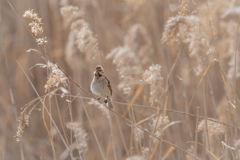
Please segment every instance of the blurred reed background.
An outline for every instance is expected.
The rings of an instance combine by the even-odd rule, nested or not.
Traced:
[[[240,159],[239,104],[239,79],[240,75],[239,64],[239,20],[240,2],[235,0],[58,0],[9,0],[12,5],[13,10],[7,0],[0,0],[0,96],[0,160],[51,160],[66,159],[143,160],[148,159],[152,160],[219,159],[229,160]],[[95,68],[98,63],[102,65],[113,89],[113,110],[109,110],[102,100],[98,101],[91,98],[90,86]],[[40,96],[36,94],[35,89]]]

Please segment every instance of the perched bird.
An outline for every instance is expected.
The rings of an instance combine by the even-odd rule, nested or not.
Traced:
[[[110,82],[107,78],[104,73],[104,71],[101,65],[97,65],[96,68],[95,72],[94,70],[94,75],[93,79],[91,83],[91,91],[95,94],[101,97],[98,98],[99,101],[103,96],[105,98],[104,102],[107,103],[109,108],[113,108],[113,105],[108,101],[111,101],[112,91],[111,87]]]

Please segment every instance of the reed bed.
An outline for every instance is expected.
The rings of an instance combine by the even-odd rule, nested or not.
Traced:
[[[240,29],[240,3],[235,0],[181,0],[177,1],[169,0],[105,0],[101,1],[93,0],[53,0],[49,1],[29,0],[16,1],[12,0],[0,0],[0,7],[0,119],[0,160],[10,160],[14,159],[27,160],[93,160],[193,160],[219,160],[240,159],[240,118],[238,118],[240,101],[238,88],[240,83],[239,35]],[[106,104],[90,91],[90,86],[96,65],[102,65],[107,76],[111,83],[113,92],[112,103],[115,107],[111,110]]]

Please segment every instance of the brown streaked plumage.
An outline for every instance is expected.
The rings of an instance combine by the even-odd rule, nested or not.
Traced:
[[[96,72],[95,70],[94,75],[91,85],[91,91],[95,94],[101,97],[99,99],[102,97],[105,97],[105,101],[103,102],[108,103],[109,108],[113,108],[112,104],[108,101],[111,101],[112,92],[112,88],[111,87],[110,82],[105,75],[102,66],[98,65],[96,67]]]

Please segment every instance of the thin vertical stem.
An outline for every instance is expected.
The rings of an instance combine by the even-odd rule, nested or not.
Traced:
[[[202,82],[203,90],[203,95],[204,109],[205,123],[206,138],[207,144],[207,148],[210,152],[209,136],[208,132],[207,117],[206,101],[205,94],[205,79],[204,77]],[[203,58],[202,61],[203,63]]]
[[[237,46],[238,42],[238,38],[239,28],[240,20],[240,16],[239,14],[238,23],[237,32],[236,43],[235,48],[236,46],[235,51],[235,55],[234,59],[235,57],[234,70],[234,87],[233,87],[235,91],[236,94],[237,88],[236,89],[237,86],[236,76],[237,72],[237,56],[238,44]],[[235,125],[237,125],[237,110],[235,107],[235,113],[234,117]],[[235,141],[237,141],[237,129],[235,129]],[[236,154],[237,152],[236,159],[239,159],[238,149],[237,147]],[[234,103],[236,107],[236,95],[234,95]]]
[[[103,159],[106,160],[101,147],[96,134],[93,127],[91,120],[88,114],[87,110],[83,101],[82,98],[81,99],[85,112],[90,124],[90,126],[92,130],[97,143],[100,151]]]
[[[197,154],[197,148],[198,134],[198,129],[199,115],[199,107],[197,107],[197,111],[196,124],[195,137],[195,141],[194,154],[194,160],[196,160]]]
[[[6,70],[8,86],[10,97],[12,105],[12,109],[13,109],[14,116],[16,123],[16,130],[18,127],[18,118],[17,111],[14,99],[14,94],[13,96],[12,88],[10,80],[8,64],[6,53],[6,52],[3,40],[2,27],[1,9],[1,8],[0,6],[0,47],[2,48],[3,58],[4,56]],[[18,145],[19,145],[19,149],[20,155],[21,160],[24,160],[24,156],[23,151],[22,142],[20,141]]]
[[[18,61],[17,62],[21,69],[24,73],[26,77],[31,85],[33,89],[37,95],[40,101],[44,107],[52,122],[60,136],[60,137],[62,140],[65,146],[70,153],[70,149],[63,137],[60,131],[52,117],[46,106],[40,96],[32,83],[26,73],[23,69],[21,65],[20,65]],[[69,155],[71,155],[71,159],[74,159],[71,154]]]
[[[110,116],[109,114],[108,120],[109,118],[111,132],[111,135],[112,139],[111,137],[112,141],[113,151],[114,155],[114,159],[117,160],[117,158],[115,148],[114,138],[113,129],[112,121]]]

